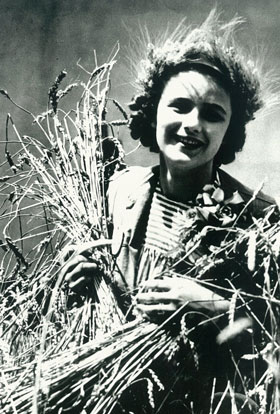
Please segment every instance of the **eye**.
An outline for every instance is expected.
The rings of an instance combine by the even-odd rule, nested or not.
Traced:
[[[222,111],[224,110],[222,109],[216,108],[215,106],[209,105],[210,106],[206,105],[201,111],[201,115],[206,121],[211,122],[223,122],[225,119],[225,117]]]
[[[177,99],[172,101],[167,105],[170,107],[175,111],[173,112],[185,114],[190,112],[194,106],[193,102],[191,100],[185,99]]]

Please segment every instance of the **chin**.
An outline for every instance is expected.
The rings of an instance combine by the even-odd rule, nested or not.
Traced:
[[[213,160],[206,160],[202,158],[198,155],[191,157],[185,154],[180,153],[176,153],[175,155],[175,152],[167,154],[170,156],[164,156],[164,160],[165,158],[167,162],[167,165],[173,169],[175,171],[182,171],[182,173],[185,173],[189,171],[193,171],[197,170],[198,173],[206,170],[209,171],[209,167],[211,170],[213,165]]]
[[[180,167],[188,169],[189,168],[197,168],[202,163],[198,160],[197,156],[192,156],[192,157],[185,153],[177,151],[170,151],[168,155],[167,153],[164,157],[168,162],[169,165],[173,164],[174,167]]]

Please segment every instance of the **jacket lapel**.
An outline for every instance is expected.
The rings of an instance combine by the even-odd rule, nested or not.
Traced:
[[[151,169],[147,175],[143,177],[142,181],[129,195],[129,201],[126,208],[126,211],[130,217],[129,227],[131,230],[130,241],[130,245],[135,248],[139,248],[143,241],[147,224],[151,203],[153,194],[158,180],[159,174],[159,170],[158,166]]]

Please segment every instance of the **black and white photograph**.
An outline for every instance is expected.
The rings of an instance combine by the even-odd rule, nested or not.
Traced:
[[[280,26],[280,3],[275,0],[66,0],[0,0],[0,372],[0,414],[280,414]]]

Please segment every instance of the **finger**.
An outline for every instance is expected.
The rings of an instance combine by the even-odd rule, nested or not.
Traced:
[[[69,288],[75,292],[79,292],[86,287],[87,283],[87,278],[84,276],[79,277],[76,281],[72,282],[69,283]]]
[[[174,303],[170,303],[168,304],[159,304],[155,305],[139,304],[136,306],[139,311],[143,313],[150,314],[156,314],[161,313],[161,314],[169,312],[173,312],[177,310],[177,308],[175,304]]]
[[[69,283],[74,282],[81,277],[93,277],[95,273],[96,275],[97,273],[98,267],[96,263],[93,263],[85,261],[86,262],[80,262],[73,270],[66,274],[65,281]]]
[[[85,255],[83,256],[88,257],[93,253],[94,249],[101,247],[108,246],[112,245],[112,240],[110,239],[98,239],[100,240],[96,240],[79,244],[80,245],[72,245],[72,244],[67,246],[62,250],[61,257],[62,262],[64,262],[70,258],[74,253],[78,256],[81,255]]]
[[[143,290],[146,291],[151,289],[156,290],[164,291],[168,291],[171,289],[172,285],[172,281],[170,278],[167,278],[163,279],[152,279],[146,282],[143,286]]]
[[[88,259],[81,255],[77,255],[79,256],[74,256],[74,257],[69,259],[62,267],[60,271],[60,274],[62,278],[70,272],[81,263],[84,262],[88,262]]]
[[[63,263],[69,259],[72,256],[76,249],[76,246],[72,245],[67,245],[69,246],[64,247],[62,251],[61,252],[61,263]]]
[[[76,248],[76,253],[79,255],[83,254],[88,251],[91,253],[93,252],[91,251],[99,247],[109,246],[112,245],[112,240],[110,239],[98,239],[100,240],[96,240],[88,242],[82,244]]]
[[[66,263],[64,265],[61,270],[61,273],[62,277],[73,270],[76,267],[81,263],[89,263],[97,265],[100,262],[92,258],[90,259],[89,259],[82,255],[79,255],[75,256]]]
[[[175,297],[172,292],[161,292],[149,291],[151,292],[143,293],[139,293],[136,297],[136,302],[145,304],[144,303],[148,304],[157,303],[167,303],[173,301],[178,301],[178,298]]]

